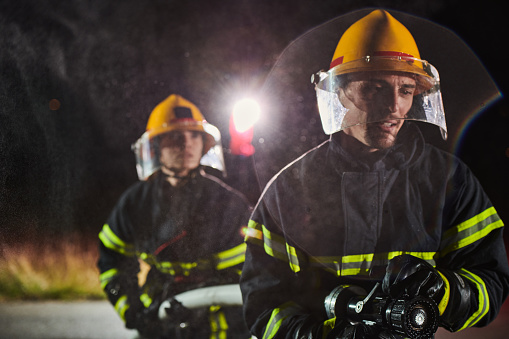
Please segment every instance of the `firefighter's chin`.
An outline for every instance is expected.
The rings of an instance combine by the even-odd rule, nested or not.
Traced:
[[[392,121],[387,121],[375,123],[371,123],[366,125],[365,137],[365,141],[367,145],[375,150],[382,150],[387,149],[393,147],[396,142],[397,136],[400,129],[403,124],[403,120],[390,120]]]

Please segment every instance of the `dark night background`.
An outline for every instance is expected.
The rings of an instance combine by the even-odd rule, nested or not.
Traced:
[[[34,230],[60,234],[77,231],[97,234],[120,194],[137,179],[134,158],[129,146],[143,133],[151,109],[171,93],[179,93],[199,106],[207,120],[221,129],[229,175],[225,180],[255,200],[259,188],[252,170],[252,163],[266,172],[260,184],[291,160],[326,139],[318,117],[265,117],[265,127],[274,130],[273,137],[264,131],[263,145],[255,129],[254,145],[257,151],[253,159],[242,159],[228,153],[228,119],[233,101],[246,93],[257,93],[278,56],[290,42],[310,29],[326,21],[354,10],[375,6],[399,10],[428,19],[454,31],[470,46],[484,64],[503,93],[508,93],[506,49],[508,28],[502,2],[483,1],[476,3],[457,1],[310,1],[245,0],[173,1],[168,0],[80,1],[25,0],[21,1],[0,1],[0,241],[18,239]],[[442,146],[455,152],[467,163],[478,177],[504,220],[509,223],[509,121],[507,104],[500,99],[474,120],[460,139],[459,147],[453,147],[452,140]],[[269,147],[278,151],[278,157],[263,157]],[[275,121],[283,121],[284,128],[276,126]],[[284,123],[284,118],[298,123]],[[298,105],[315,105],[314,101]]]

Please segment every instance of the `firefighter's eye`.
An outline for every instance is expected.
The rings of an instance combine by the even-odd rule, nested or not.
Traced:
[[[197,131],[192,131],[191,134],[192,132],[191,137],[194,139],[199,138],[201,137],[201,133]]]

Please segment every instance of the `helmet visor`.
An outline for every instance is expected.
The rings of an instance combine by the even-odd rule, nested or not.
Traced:
[[[394,59],[382,57],[357,60],[337,66],[326,72],[318,72],[314,77],[319,112],[325,133],[329,135],[353,126],[396,119],[413,120],[431,123],[441,128],[442,138],[447,139],[447,131],[440,87],[440,81],[438,72],[433,66],[425,61],[408,57]]]
[[[146,180],[148,177],[161,168],[159,141],[159,134],[154,135],[146,131],[132,146],[132,149],[135,154],[136,162],[136,168],[139,180]],[[224,158],[222,148],[221,135],[218,129],[209,123],[203,122],[203,127],[206,143],[209,143],[208,140],[213,138],[215,142],[213,145],[207,146],[208,150],[200,159],[200,164],[204,166],[208,166],[216,169],[224,173],[225,167]],[[167,131],[169,134],[171,131]]]

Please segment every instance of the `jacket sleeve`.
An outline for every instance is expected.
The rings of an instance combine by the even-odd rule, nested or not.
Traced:
[[[478,181],[466,166],[459,161],[453,176],[449,183],[448,192],[450,193],[444,208],[444,219],[443,224],[448,227],[443,234],[440,249],[440,257],[437,263],[438,270],[449,270],[457,274],[462,282],[468,284],[472,292],[465,312],[459,316],[459,322],[448,328],[451,332],[474,326],[478,327],[484,326],[494,320],[509,292],[509,271],[506,252],[502,233],[503,223]],[[444,312],[458,312],[458,305],[451,299]]]
[[[129,315],[134,315],[142,306],[139,289],[137,275],[140,268],[131,234],[129,225],[130,221],[126,209],[125,197],[122,197],[99,233],[99,252],[98,267],[100,271],[100,283],[110,302],[114,307],[119,316],[126,322],[126,326],[130,326]]]
[[[323,295],[319,295],[321,290],[315,287],[317,283],[313,281],[315,277],[311,271],[302,271],[296,272],[291,263],[291,251],[287,245],[281,232],[276,229],[274,221],[267,211],[263,203],[259,203],[249,223],[246,238],[247,247],[245,262],[240,283],[243,296],[244,310],[244,316],[248,326],[253,334],[258,338],[297,338],[304,325],[313,333],[313,338],[321,337],[326,318],[323,306]]]

